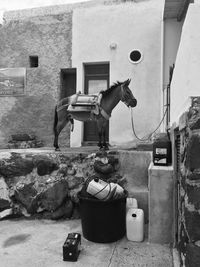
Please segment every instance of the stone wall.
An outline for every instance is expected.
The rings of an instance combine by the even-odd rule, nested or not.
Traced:
[[[63,13],[47,15],[30,16],[27,18],[21,18],[6,21],[3,25],[0,25],[0,34],[1,38],[0,47],[0,68],[15,68],[22,67],[26,68],[26,77],[25,94],[22,96],[0,96],[0,122],[1,126],[0,133],[0,147],[6,148],[10,136],[17,133],[30,134],[34,135],[43,142],[45,146],[52,146],[53,140],[53,131],[54,109],[59,96],[60,84],[60,68],[71,68],[72,11],[67,11]],[[61,134],[60,143],[69,147],[69,128]],[[38,55],[39,65],[37,68],[30,68],[29,63],[29,56]]]
[[[180,138],[180,176],[178,181],[179,187],[179,201],[178,206],[179,204],[178,217],[179,215],[178,223],[179,221],[178,230],[178,246],[180,251],[181,257],[181,264],[189,267],[193,267],[200,266],[200,97],[191,97],[191,106],[188,111],[183,114],[180,118],[179,124]]]
[[[125,183],[125,179],[119,174],[118,153],[101,154],[100,152],[90,154],[88,153],[58,153],[45,151],[41,152],[28,150],[25,152],[0,152],[0,220],[8,217],[18,217],[22,216],[34,218],[56,219],[65,218],[75,218],[79,217],[79,202],[77,194],[81,191],[84,185],[91,179],[95,177],[103,179],[108,182],[112,182],[120,184],[121,186]],[[105,163],[100,162],[101,157]]]

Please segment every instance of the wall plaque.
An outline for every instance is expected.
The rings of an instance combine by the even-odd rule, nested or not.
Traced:
[[[3,68],[5,69],[0,69],[0,96],[12,96],[23,95],[24,93],[25,85],[26,73],[26,69],[24,68]]]

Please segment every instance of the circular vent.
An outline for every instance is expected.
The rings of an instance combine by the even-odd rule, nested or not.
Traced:
[[[131,63],[136,64],[137,64],[141,61],[143,57],[141,51],[137,49],[135,49],[130,52],[128,57]]]

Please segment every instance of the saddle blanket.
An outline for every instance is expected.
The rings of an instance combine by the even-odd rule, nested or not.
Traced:
[[[99,109],[101,98],[101,94],[95,95],[87,95],[78,93],[78,94],[71,96],[71,103],[69,107],[68,108],[69,111],[73,113],[74,112],[91,112],[97,115],[99,114]]]

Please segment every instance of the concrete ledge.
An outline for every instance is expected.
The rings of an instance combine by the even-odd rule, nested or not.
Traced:
[[[172,243],[173,239],[173,233],[172,229],[173,225],[173,184],[174,186],[173,179],[173,166],[154,166],[152,162],[149,167],[149,226],[149,242],[154,243],[158,243],[163,244],[168,243]]]
[[[119,155],[120,173],[123,177],[125,174],[130,189],[136,187],[148,187],[148,167],[152,160],[152,152],[146,151],[120,151],[119,149]]]

